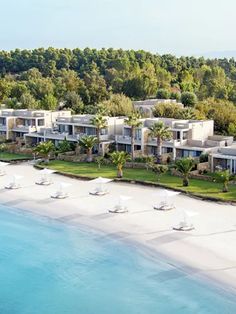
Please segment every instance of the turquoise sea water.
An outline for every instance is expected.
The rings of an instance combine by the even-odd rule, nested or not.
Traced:
[[[7,208],[0,207],[0,314],[130,314],[209,313],[231,314],[236,313],[236,301],[233,295],[226,293],[211,286],[207,283],[197,281],[190,278],[166,263],[147,258],[137,250],[128,245],[94,232],[69,226],[62,223],[37,217]]]

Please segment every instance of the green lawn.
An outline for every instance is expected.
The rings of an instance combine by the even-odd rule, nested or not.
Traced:
[[[232,201],[236,201],[236,185],[230,185],[230,191],[226,193],[221,192],[222,185],[219,183],[211,182],[195,179],[190,179],[190,187],[183,187],[181,178],[173,176],[169,173],[166,174],[161,177],[160,181],[157,181],[157,177],[152,171],[148,171],[144,169],[124,169],[124,175],[123,179],[132,180],[136,180],[148,182],[153,183],[158,183],[164,186],[188,192],[196,195],[208,197],[213,197],[218,199]],[[55,161],[51,161],[47,167],[56,170],[60,172],[65,173],[76,175],[83,177],[95,178],[99,176],[110,178],[116,178],[116,171],[115,167],[111,165],[107,166],[102,166],[100,171],[95,163],[77,163],[61,161]]]
[[[33,156],[22,154],[11,153],[5,152],[1,152],[0,155],[0,160],[3,161],[9,161],[20,160],[31,159],[32,157]]]

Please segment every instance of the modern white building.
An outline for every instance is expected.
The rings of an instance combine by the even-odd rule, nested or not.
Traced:
[[[136,130],[135,141],[135,152],[144,155],[155,155],[157,151],[157,141],[155,138],[151,138],[149,129],[155,122],[162,121],[172,132],[172,139],[170,140],[163,141],[162,148],[162,153],[171,155],[173,159],[184,157],[198,157],[203,153],[208,153],[218,149],[220,147],[231,144],[233,140],[233,137],[214,136],[214,122],[211,120],[204,121],[196,120],[182,120],[163,118],[151,118],[147,119],[141,119],[142,123],[142,126]],[[124,124],[123,128],[122,135],[117,135],[116,138],[117,146],[119,150],[131,151],[131,128],[127,125]]]
[[[92,119],[95,115],[76,115],[72,116],[61,116],[56,119],[54,126],[49,128],[43,127],[37,132],[33,133],[29,133],[25,135],[25,139],[27,144],[31,145],[35,145],[41,141],[51,140],[55,145],[62,141],[66,139],[71,142],[77,143],[79,139],[85,135],[92,135],[96,136],[97,132],[96,127],[92,123]],[[100,130],[101,149],[104,151],[109,144],[115,141],[115,134],[121,134],[124,122],[124,118],[114,117],[103,117],[107,120],[107,124],[106,128]]]
[[[236,174],[236,143],[234,143],[230,146],[227,146],[218,148],[216,152],[212,153],[210,156],[210,167],[212,172],[222,169],[225,170],[227,169],[230,170],[230,173],[235,174]]]
[[[198,157],[203,153],[211,153],[213,169],[215,166],[216,160],[220,160],[224,167],[231,169],[233,173],[236,165],[234,162],[236,154],[236,145],[231,147],[233,141],[233,137],[220,136],[214,135],[214,122],[211,120],[204,121],[196,120],[186,120],[162,118],[147,118],[145,119],[139,119],[142,123],[141,127],[137,128],[135,136],[135,151],[136,155],[156,155],[157,149],[157,143],[156,139],[151,138],[149,128],[156,122],[161,121],[172,131],[172,139],[163,141],[162,150],[162,154],[169,154],[174,159],[184,157]],[[65,139],[76,144],[80,138],[85,135],[92,135],[96,136],[97,132],[96,128],[92,122],[93,115],[71,115],[71,111],[55,111],[55,112],[44,110],[24,110],[2,109],[0,112],[0,134],[4,139],[16,141],[24,139],[26,144],[33,146],[42,141],[50,140],[56,145]],[[100,130],[101,149],[104,153],[107,147],[113,142],[118,150],[131,151],[131,128],[125,122],[125,117],[104,117],[107,121],[107,125],[104,129]],[[223,162],[222,160],[228,160]]]
[[[177,105],[181,108],[185,107],[183,105],[183,104],[178,102],[174,99],[148,99],[144,100],[138,101],[133,101],[133,103],[134,109],[138,110],[141,114],[143,114],[148,117],[153,117],[153,112],[152,114],[153,109],[156,105],[164,103],[165,104],[172,104]]]
[[[10,139],[15,140],[24,138],[24,135],[39,132],[43,128],[52,127],[58,117],[65,116],[69,116],[71,115],[70,111],[58,111],[36,110],[30,110],[22,109],[18,110],[8,109],[2,109],[0,112],[0,135],[8,140]]]

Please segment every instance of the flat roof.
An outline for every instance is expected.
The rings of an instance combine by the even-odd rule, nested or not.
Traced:
[[[232,159],[236,160],[236,155],[227,155],[219,153],[213,153],[212,156],[213,158],[228,159]]]

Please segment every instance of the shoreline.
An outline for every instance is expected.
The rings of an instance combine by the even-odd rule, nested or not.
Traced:
[[[55,184],[47,188],[35,185],[34,181],[38,178],[39,172],[30,165],[22,164],[8,166],[7,173],[18,173],[23,174],[27,172],[27,176],[22,184],[22,189],[11,191],[0,188],[1,205],[33,214],[73,226],[80,226],[100,232],[106,237],[111,237],[116,240],[127,243],[134,247],[153,259],[157,258],[185,273],[192,278],[198,280],[205,279],[227,292],[236,293],[236,287],[235,281],[236,275],[236,255],[233,251],[233,245],[236,238],[236,226],[229,226],[228,222],[236,223],[236,209],[231,205],[214,204],[217,208],[217,214],[223,214],[211,226],[211,233],[204,234],[208,228],[206,224],[203,229],[200,223],[205,222],[205,217],[201,217],[201,213],[195,218],[196,230],[187,233],[173,231],[171,227],[177,216],[177,211],[165,212],[156,212],[145,202],[153,202],[153,193],[159,188],[145,187],[123,183],[109,183],[108,187],[111,192],[107,197],[88,196],[88,189],[93,187],[92,183],[69,178],[65,178],[58,174],[52,175]],[[133,200],[129,202],[130,211],[126,214],[111,214],[106,211],[112,205],[121,191],[135,196]],[[211,216],[214,212],[213,203],[189,198],[184,195],[180,195],[175,199],[178,206],[184,203],[191,203],[193,209],[201,208],[205,212],[209,225],[211,221]],[[57,179],[72,183],[70,190],[70,198],[63,200],[50,200],[50,192],[55,190]],[[0,182],[9,182],[9,177],[5,176]],[[224,245],[228,242],[228,249],[224,253]],[[225,233],[218,230],[220,226],[225,229]],[[209,208],[210,214],[205,210],[203,205]],[[222,217],[227,215],[227,209],[231,217]]]
[[[170,258],[169,256],[165,255],[158,250],[152,247],[137,240],[123,237],[118,234],[115,235],[106,231],[95,226],[90,226],[89,224],[76,222],[77,223],[70,223],[61,221],[60,219],[54,218],[48,215],[42,215],[39,213],[32,210],[14,207],[7,207],[6,205],[0,204],[3,206],[8,210],[8,209],[23,215],[29,215],[35,219],[47,220],[54,223],[61,224],[70,228],[74,228],[79,227],[83,231],[87,233],[91,232],[91,231],[103,238],[104,237],[111,241],[116,241],[129,246],[145,258],[153,262],[157,261],[168,265],[177,271],[181,272],[185,275],[182,276],[190,277],[191,280],[203,283],[209,284],[214,290],[218,290],[232,297],[235,297],[236,291],[236,287],[231,286],[230,282],[224,280],[220,280],[214,276],[208,275],[200,271],[193,275],[192,268],[191,266],[177,259]],[[222,283],[227,285],[224,287],[222,287]]]

